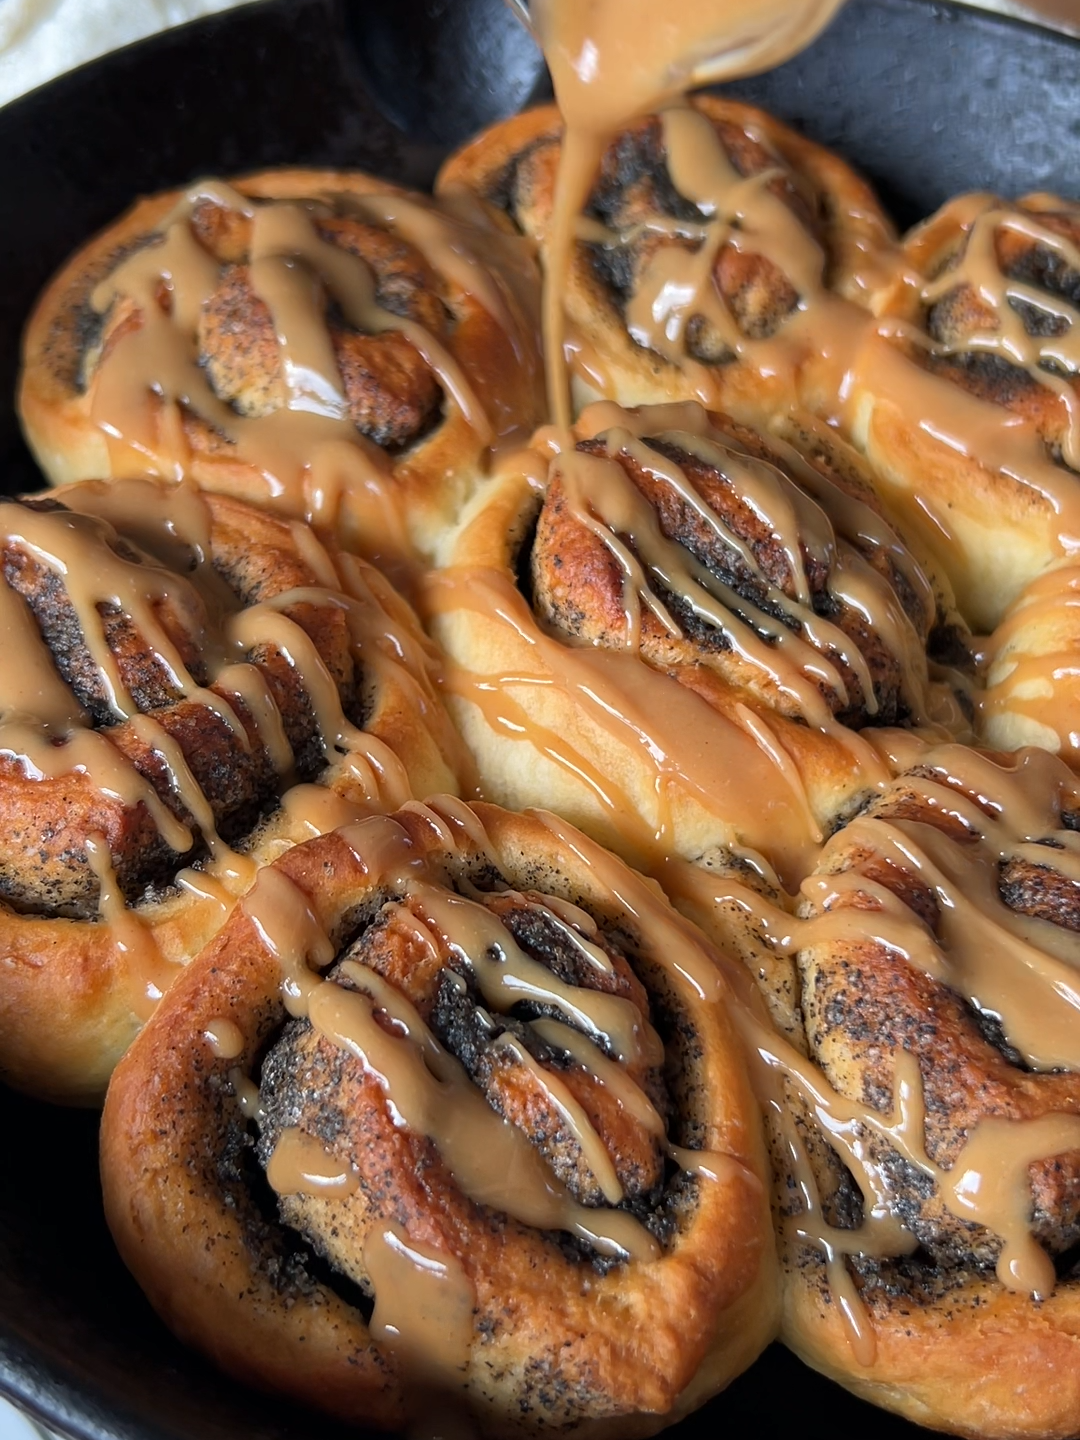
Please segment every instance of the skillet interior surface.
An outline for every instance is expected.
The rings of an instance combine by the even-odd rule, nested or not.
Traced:
[[[73,247],[124,209],[134,196],[215,172],[229,174],[277,163],[356,166],[415,186],[429,183],[445,150],[482,126],[548,93],[544,66],[500,0],[266,0],[174,31],[94,63],[0,111],[0,241],[4,282],[0,298],[0,490],[13,492],[41,486],[20,438],[12,403],[20,332],[39,289]],[[56,1111],[0,1088],[0,1387],[65,1434],[93,1440],[342,1440],[350,1431],[233,1384],[175,1341],[155,1317],[116,1257],[104,1225],[96,1178],[96,1121],[90,1114]],[[732,88],[836,148],[871,177],[900,224],[910,223],[961,189],[1075,191],[1080,166],[1080,44],[1030,27],[921,0],[855,0],[810,51],[776,72]],[[925,1433],[857,1401],[775,1346],[723,1396],[671,1433],[678,1440],[716,1433],[771,1435],[792,1429],[808,1438],[863,1431],[888,1440]]]

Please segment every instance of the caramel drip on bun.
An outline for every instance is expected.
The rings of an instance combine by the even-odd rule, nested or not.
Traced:
[[[647,1017],[645,996],[590,914],[559,896],[501,888],[480,891],[452,876],[465,859],[498,870],[490,840],[475,812],[446,796],[406,808],[438,836],[438,859],[423,854],[400,817],[377,816],[338,831],[377,893],[390,897],[374,923],[408,938],[413,974],[435,973],[464,998],[467,981],[477,989],[480,1022],[493,1033],[490,1062],[497,1074],[508,1062],[521,1085],[543,1100],[581,1155],[598,1195],[588,1207],[579,1202],[505,1110],[478,1087],[474,1061],[459,1059],[439,1037],[407,991],[409,984],[346,955],[320,980],[336,949],[333,918],[320,919],[305,893],[278,871],[266,871],[242,901],[243,909],[280,962],[282,991],[290,1013],[307,1017],[319,1036],[355,1057],[377,1080],[401,1125],[431,1140],[463,1194],[531,1226],[569,1232],[611,1258],[645,1261],[659,1257],[658,1243],[630,1213],[615,1209],[627,1196],[596,1117],[610,1104],[681,1167],[708,1184],[743,1172],[728,1155],[686,1149],[666,1140],[664,1121],[649,1096],[649,1075],[659,1073],[664,1051]],[[723,995],[723,982],[701,940],[637,876],[553,816],[541,816],[554,843],[586,856],[663,967],[680,976],[702,999]],[[531,954],[517,934],[560,935],[582,967],[577,984]],[[278,1191],[323,1184],[298,1172],[295,1156],[310,1160],[306,1144],[289,1137],[279,1164],[280,1140],[268,1178]],[[541,1011],[533,1021],[495,1023],[523,1002]],[[368,1244],[391,1243],[376,1234]]]
[[[1080,306],[1066,298],[1068,283],[1054,284],[1053,275],[1080,278],[1080,208],[1050,196],[1035,196],[1012,207],[989,195],[961,196],[942,209],[927,226],[933,233],[948,228],[956,231],[956,248],[932,277],[915,280],[920,301],[933,326],[927,353],[940,361],[992,356],[1023,372],[1056,399],[1063,413],[1059,444],[1062,461],[1073,470],[1080,470]],[[1047,256],[1043,275],[1030,261],[1031,252]],[[1025,270],[1033,270],[1041,284],[1025,278]],[[943,313],[949,305],[957,314]]]
[[[693,913],[727,916],[735,946],[746,924],[769,953],[795,956],[802,974],[801,1026],[806,1024],[810,1055],[775,1028],[749,971],[730,975],[742,999],[737,1015],[755,1063],[758,1091],[782,1138],[802,1204],[785,1212],[788,1237],[821,1252],[859,1364],[874,1361],[873,1325],[843,1256],[898,1258],[931,1241],[935,1226],[983,1227],[989,1238],[975,1261],[1009,1289],[1045,1298],[1056,1285],[1052,1256],[1037,1235],[1031,1186],[1062,1163],[1075,1166],[1080,1150],[1080,1056],[1076,1041],[1080,994],[1075,965],[1080,924],[1080,785],[1064,764],[1044,751],[1027,750],[1005,760],[957,745],[929,746],[912,736],[896,737],[897,778],[866,811],[832,836],[791,908],[730,875],[672,861],[664,874],[667,885]],[[954,1123],[943,1117],[962,1102],[933,1058],[949,1045],[882,1020],[872,1061],[862,1042],[859,1011],[879,957],[900,976],[888,1002],[899,1018],[908,993],[950,996],[961,1028],[957,1054],[988,1073]],[[846,1228],[827,1222],[820,1177],[794,1112],[800,1108],[852,1177],[862,1200],[862,1221]],[[913,1230],[896,1189],[896,1154],[930,1183],[933,1204]],[[977,1015],[990,1016],[996,1041],[982,1035]],[[860,994],[844,989],[848,972],[859,978]],[[1072,1223],[1067,1212],[1060,1222],[1068,1245]],[[891,1072],[891,1098],[881,1093]]]
[[[510,400],[493,390],[489,415],[454,348],[452,311],[439,290],[444,281],[471,299],[496,323],[522,376],[537,370],[531,275],[509,239],[478,223],[464,202],[437,203],[416,196],[351,193],[322,201],[254,200],[221,181],[205,181],[191,188],[154,232],[97,284],[90,299],[103,331],[99,351],[84,358],[91,417],[107,438],[119,473],[140,470],[172,479],[190,473],[195,449],[219,466],[243,465],[261,479],[268,504],[321,525],[334,525],[342,506],[381,556],[406,573],[412,550],[394,469],[395,457],[453,414],[474,438],[477,453],[523,423]]]
[[[476,707],[497,735],[531,742],[547,758],[585,784],[605,823],[644,866],[667,853],[673,826],[673,807],[687,799],[703,806],[735,847],[746,846],[769,855],[772,863],[793,884],[805,872],[823,836],[797,762],[764,715],[740,703],[723,713],[678,680],[643,663],[636,655],[586,646],[571,646],[547,633],[509,577],[493,569],[457,567],[427,577],[424,604],[432,616],[474,615],[500,625],[508,623],[529,648],[530,668],[476,673],[450,663],[445,676],[450,693]],[[653,777],[654,816],[642,817],[639,802],[568,734],[555,732],[535,717],[528,692],[543,692],[552,686],[572,698],[615,744],[646,753]],[[872,751],[862,745],[870,774],[877,763]]]
[[[1011,749],[1036,743],[1059,754],[1075,768],[1080,768],[1080,590],[1080,563],[1072,562],[1049,571],[1027,586],[986,643],[985,689],[978,695],[980,734],[992,748]]]
[[[704,4],[686,0],[671,5],[658,28],[654,6],[641,0],[613,0],[584,7],[571,0],[535,0],[528,12],[552,73],[556,97],[567,125],[562,144],[549,241],[544,322],[550,404],[556,424],[570,424],[569,393],[565,367],[563,300],[578,223],[606,146],[627,122],[679,98],[692,84],[732,78],[776,65],[808,44],[835,13],[840,0],[772,0],[767,4],[711,0]]]
[[[709,368],[694,360],[687,342],[691,326],[705,322],[715,338],[712,343],[764,373],[788,376],[793,388],[803,362],[812,354],[833,361],[832,372],[838,389],[846,357],[865,328],[865,318],[858,309],[833,293],[826,284],[826,252],[781,186],[787,170],[778,156],[775,165],[743,177],[735,167],[709,117],[688,106],[669,109],[661,115],[663,140],[673,185],[701,214],[701,222],[685,226],[687,243],[660,245],[640,276],[627,310],[627,327],[635,341],[672,361],[690,376],[706,403],[713,389]],[[725,251],[764,266],[778,278],[787,296],[786,313],[775,323],[762,327],[740,319],[719,286],[718,273]]]
[[[1037,576],[1075,554],[1080,540],[1080,274],[1080,209],[1049,194],[1027,196],[1011,204],[992,195],[978,194],[957,197],[911,233],[904,244],[908,264],[876,295],[873,331],[850,357],[838,419],[872,455],[899,519],[941,558],[969,620],[987,632],[1000,622],[1004,611]],[[1009,544],[1013,530],[1018,534],[1015,562]]]
[[[878,720],[884,703],[893,721],[902,710],[917,724],[933,719],[924,630],[935,607],[930,581],[879,515],[820,474],[788,447],[761,439],[692,405],[623,411],[611,404],[586,409],[578,428],[592,439],[556,456],[541,532],[557,557],[558,582],[567,588],[566,609],[574,614],[588,603],[583,592],[574,593],[568,531],[556,518],[560,505],[606,549],[621,575],[623,626],[601,625],[588,639],[645,654],[659,668],[676,662],[688,645],[694,662],[716,666],[776,705],[847,743],[838,715],[853,723]],[[549,623],[562,627],[554,590],[543,608]],[[921,635],[897,592],[900,583],[924,627]],[[883,648],[891,658],[893,679],[878,673]],[[539,558],[534,579],[540,592]]]
[[[358,1180],[354,1173],[334,1160],[322,1145],[297,1127],[290,1127],[283,1131],[278,1140],[267,1168],[267,1177],[273,1189],[281,1195],[304,1194],[335,1198],[350,1194],[357,1188]]]
[[[383,577],[350,556],[332,557],[302,526],[284,527],[312,567],[296,559],[292,574],[329,583],[299,585],[246,607],[214,567],[212,504],[184,485],[122,481],[69,487],[58,501],[9,502],[0,507],[0,547],[5,561],[0,607],[7,656],[0,680],[0,763],[26,805],[68,804],[71,840],[62,826],[41,885],[18,879],[17,842],[6,864],[5,893],[14,904],[75,914],[97,908],[132,976],[137,1012],[159,997],[172,969],[158,954],[152,935],[125,903],[164,867],[189,894],[225,911],[254,878],[255,863],[222,838],[221,827],[236,814],[264,809],[295,784],[300,744],[312,752],[316,769],[330,765],[353,798],[328,811],[321,787],[299,787],[291,802],[294,821],[318,833],[357,814],[357,803],[401,805],[412,790],[403,762],[385,742],[354,725],[345,715],[341,675],[332,674],[314,636],[317,616],[340,617],[352,659],[372,688],[391,678],[434,737],[452,743],[434,688],[433,659]],[[184,870],[199,841],[207,852],[206,871]],[[236,801],[218,771],[230,761],[235,768]]]
[[[438,1427],[438,1433],[454,1435],[455,1419],[448,1396],[460,1384],[467,1364],[476,1298],[475,1288],[460,1261],[448,1251],[411,1238],[402,1226],[391,1220],[374,1227],[363,1247],[363,1264],[377,1296],[370,1324],[371,1335],[394,1356],[419,1392],[411,1394],[408,1408],[419,1420]],[[464,1437],[471,1433],[472,1425],[458,1420]]]

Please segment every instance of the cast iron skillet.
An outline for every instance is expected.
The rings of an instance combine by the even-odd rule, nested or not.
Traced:
[[[284,163],[360,167],[412,185],[427,185],[447,148],[547,91],[543,67],[531,43],[499,0],[270,0],[157,37],[85,68],[0,111],[0,491],[41,487],[21,440],[12,404],[20,331],[38,290],[70,250],[139,195],[198,177]],[[53,1110],[0,1088],[0,1388],[56,1429],[82,1440],[354,1440],[354,1432],[233,1384],[176,1341],[160,1324],[116,1257],[102,1218],[96,1175],[96,1120],[89,1114]],[[811,51],[773,74],[733,87],[844,154],[872,178],[900,223],[910,223],[961,189],[988,188],[1012,195],[1042,188],[1075,195],[1080,182],[1080,44],[1029,27],[921,0],[854,0]],[[855,1400],[774,1346],[746,1375],[673,1434],[673,1440],[790,1433],[802,1439],[865,1432],[885,1440],[916,1439],[917,1429]]]

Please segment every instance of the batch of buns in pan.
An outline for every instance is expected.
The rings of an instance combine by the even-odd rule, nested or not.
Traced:
[[[609,149],[581,224],[564,308],[577,417],[573,435],[548,425],[537,320],[561,124],[546,108],[497,125],[447,162],[433,200],[358,174],[274,172],[146,199],[73,258],[41,298],[27,331],[19,403],[28,440],[54,490],[2,504],[4,665],[0,686],[0,1073],[34,1096],[104,1107],[102,1170],[108,1216],[122,1255],[170,1327],[234,1374],[377,1430],[450,1423],[492,1434],[651,1434],[705,1402],[778,1335],[817,1369],[916,1422],[970,1436],[1070,1437],[1080,1431],[1080,778],[1080,206],[1050,197],[962,196],[900,242],[873,195],[842,161],[746,105],[702,97],[632,127]]]

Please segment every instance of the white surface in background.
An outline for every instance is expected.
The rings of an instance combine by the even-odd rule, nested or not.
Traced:
[[[244,0],[0,0],[0,105],[67,70],[125,44],[205,14],[231,8]]]
[[[20,1412],[7,1402],[0,1398],[0,1440],[49,1440],[47,1433],[29,1420]]]
[[[75,66],[128,43],[202,15],[231,8],[247,0],[0,0],[0,105]],[[1058,28],[1080,35],[1080,0],[960,0],[970,5],[1031,19],[1041,19]]]
[[[1080,36],[1080,0],[961,0],[962,3],[1021,19],[1040,22],[1067,33]]]

